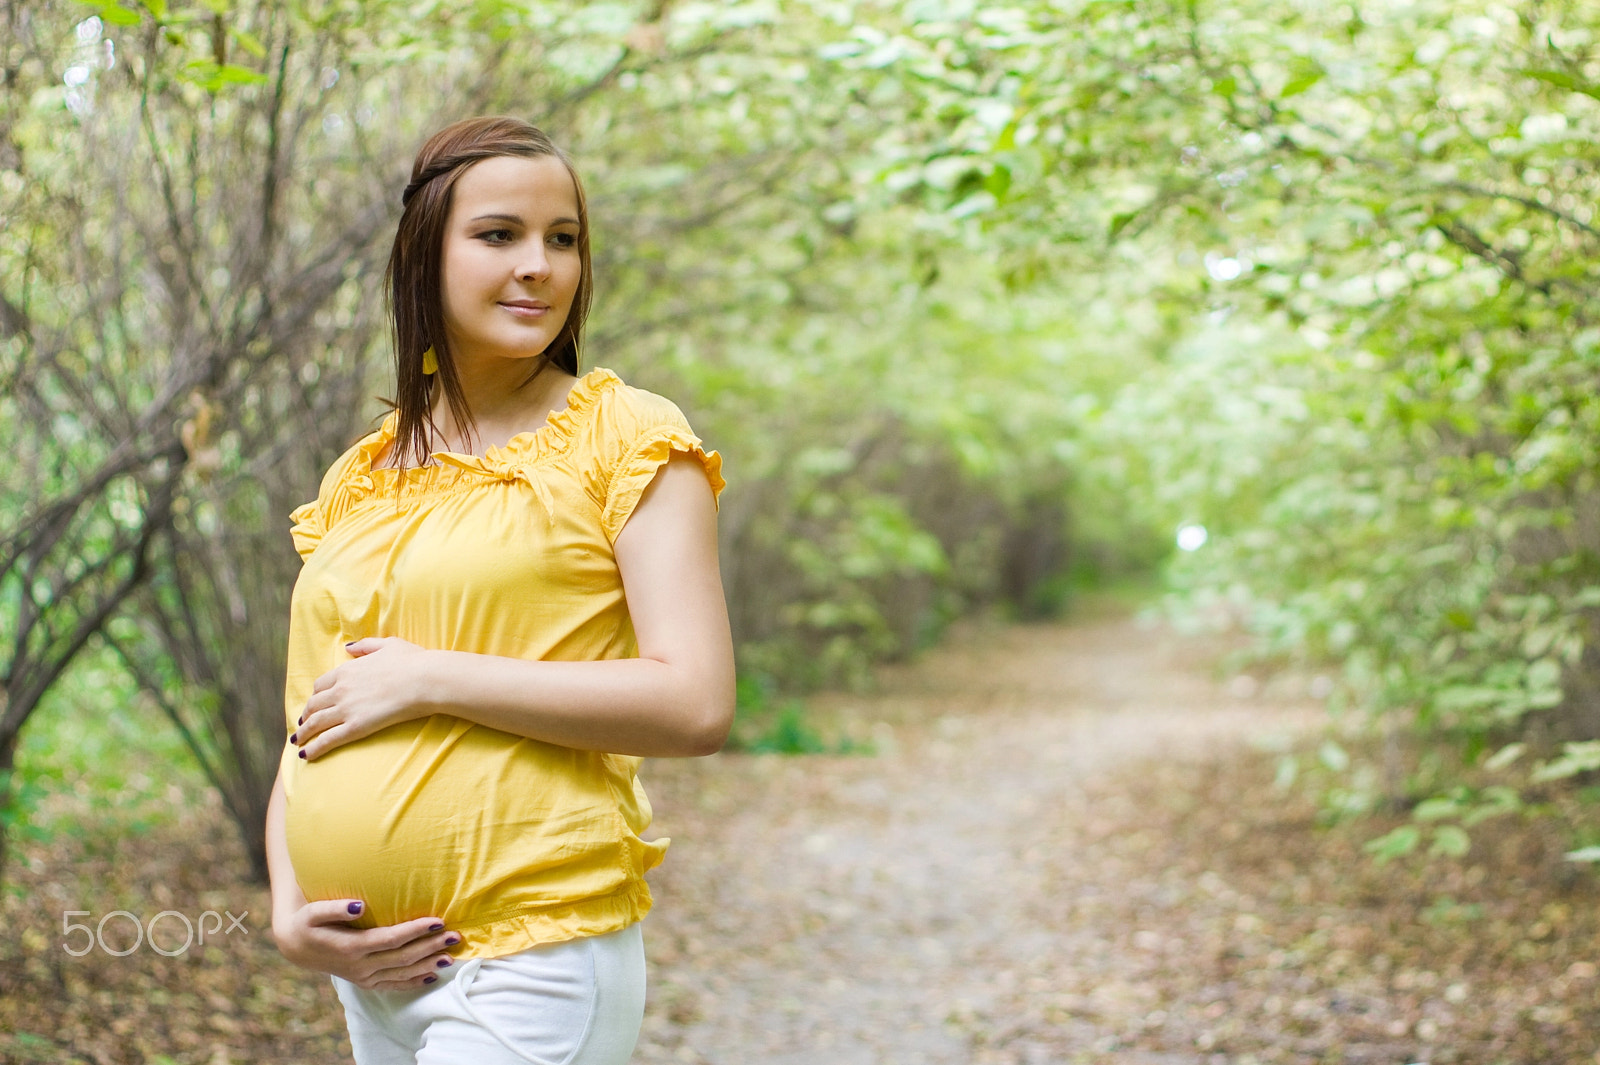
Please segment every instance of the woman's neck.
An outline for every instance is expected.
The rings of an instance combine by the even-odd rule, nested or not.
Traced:
[[[457,362],[458,378],[474,427],[470,440],[464,427],[457,423],[440,386],[434,385],[430,413],[443,438],[443,447],[436,444],[434,449],[477,454],[489,446],[501,446],[520,433],[533,431],[545,424],[550,413],[561,409],[576,378],[550,363],[543,362],[529,381],[530,366],[525,360],[497,359],[480,361],[464,359]]]

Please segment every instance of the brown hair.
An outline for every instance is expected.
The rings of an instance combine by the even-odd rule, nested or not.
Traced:
[[[565,166],[576,191],[579,228],[577,243],[581,266],[579,283],[563,328],[518,387],[526,386],[550,363],[577,376],[583,328],[592,298],[589,218],[583,188],[572,162],[542,131],[517,117],[485,116],[459,121],[435,133],[420,149],[413,164],[411,179],[401,197],[403,207],[384,279],[389,295],[397,386],[394,400],[385,401],[398,412],[394,465],[421,464],[427,460],[432,432],[438,431],[430,416],[433,382],[439,381],[455,422],[472,432],[475,424],[463,393],[445,333],[441,276],[443,245],[455,184],[466,169],[484,159],[500,156],[555,157]],[[431,346],[439,365],[436,374],[423,374],[423,356]]]

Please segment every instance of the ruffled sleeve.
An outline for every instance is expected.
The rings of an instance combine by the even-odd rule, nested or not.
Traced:
[[[303,562],[309,559],[327,532],[356,500],[372,492],[370,472],[372,458],[387,440],[386,432],[392,433],[392,415],[385,423],[384,428],[363,438],[341,455],[324,474],[317,498],[294,508],[289,515],[292,525],[290,532],[293,543]]]
[[[595,500],[602,506],[601,527],[608,541],[614,543],[650,483],[675,450],[696,458],[705,470],[716,502],[726,484],[721,474],[721,456],[715,451],[707,451],[678,407],[660,395],[628,386],[620,386],[607,391],[595,415],[595,446],[600,460],[593,483]]]
[[[290,514],[290,519],[293,523],[290,533],[295,548],[303,560],[307,560],[319,544],[326,530],[324,522],[320,498],[296,507]]]

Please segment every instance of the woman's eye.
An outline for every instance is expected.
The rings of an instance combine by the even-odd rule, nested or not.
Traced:
[[[480,238],[491,244],[503,244],[510,240],[512,235],[509,230],[503,229],[497,229],[479,234]]]
[[[570,233],[562,233],[553,235],[551,239],[555,242],[558,247],[565,248],[570,248],[575,246],[577,242],[577,235]]]

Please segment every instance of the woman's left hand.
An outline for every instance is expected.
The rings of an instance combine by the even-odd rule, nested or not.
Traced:
[[[291,741],[300,746],[300,757],[309,761],[340,745],[361,738],[389,726],[419,717],[427,713],[417,696],[424,688],[424,667],[426,650],[398,637],[368,637],[345,645],[353,658],[318,677]]]

